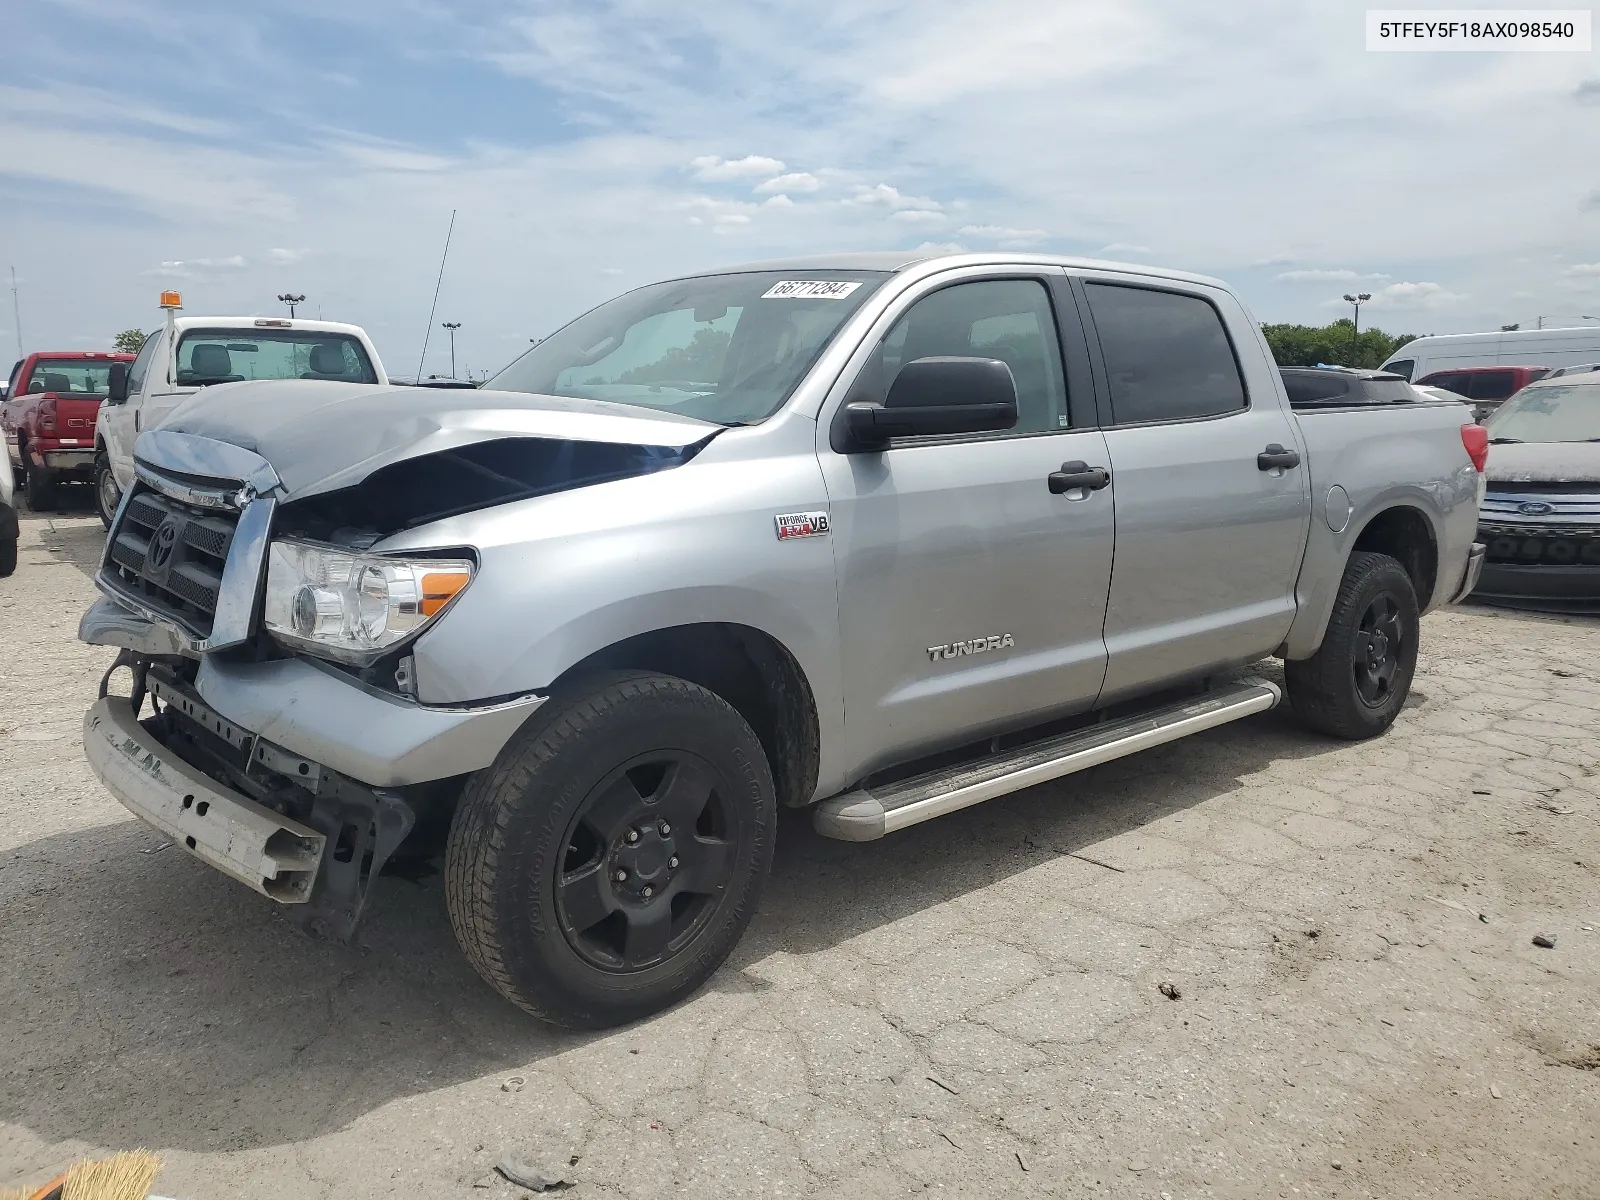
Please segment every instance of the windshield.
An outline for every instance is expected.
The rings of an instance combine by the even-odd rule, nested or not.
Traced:
[[[844,320],[888,277],[882,272],[805,270],[786,272],[752,272],[690,278],[643,287],[599,306],[539,343],[483,386],[488,388],[616,402],[675,413],[729,426],[764,420],[782,405]]]
[[[347,335],[304,330],[187,330],[178,342],[176,384],[189,386],[246,380],[314,379],[364,383],[378,382],[369,358],[359,341]]]
[[[1578,383],[1542,385],[1525,389],[1504,402],[1485,423],[1491,442],[1577,442],[1600,441],[1600,382]]]
[[[104,397],[108,390],[108,377],[113,360],[88,360],[50,359],[37,362],[31,374],[26,391],[32,393],[48,392],[63,396]]]

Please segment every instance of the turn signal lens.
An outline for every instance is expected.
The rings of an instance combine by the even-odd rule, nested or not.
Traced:
[[[443,609],[471,581],[470,571],[451,570],[447,571],[431,571],[423,574],[421,581],[420,611],[423,616],[431,618]]]
[[[1476,471],[1480,473],[1484,471],[1488,454],[1488,432],[1485,427],[1477,424],[1463,424],[1460,431],[1463,444]]]

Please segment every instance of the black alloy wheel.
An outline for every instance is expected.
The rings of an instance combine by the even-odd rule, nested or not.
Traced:
[[[729,837],[735,816],[729,809],[730,786],[707,761],[686,751],[674,750],[641,755],[611,773],[586,796],[568,830],[561,870],[556,880],[556,907],[561,930],[576,953],[592,965],[612,972],[632,972],[661,963],[696,936],[729,888],[736,859]]]
[[[1384,707],[1392,696],[1405,649],[1400,607],[1395,598],[1387,593],[1380,593],[1373,598],[1360,619],[1357,645],[1352,666],[1356,689],[1364,703],[1374,708]]]

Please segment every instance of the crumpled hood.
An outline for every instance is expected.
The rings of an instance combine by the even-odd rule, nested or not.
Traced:
[[[1561,442],[1557,443],[1515,443],[1490,446],[1485,475],[1489,483],[1537,483],[1541,482],[1600,483],[1600,443]]]
[[[242,382],[210,386],[174,410],[160,425],[162,431],[185,433],[229,443],[258,453],[274,467],[289,499],[309,496],[356,484],[381,467],[413,457],[498,439],[523,438],[681,448],[703,441],[723,428],[713,423],[609,402],[502,391],[458,390],[291,380]]]

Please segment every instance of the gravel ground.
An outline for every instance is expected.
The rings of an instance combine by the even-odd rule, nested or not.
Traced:
[[[308,941],[264,901],[168,845],[105,794],[80,758],[79,724],[110,654],[74,641],[102,536],[93,516],[24,517],[22,565],[0,592],[0,1186],[38,1181],[84,1152],[147,1145],[167,1160],[157,1190],[184,1200],[523,1195],[490,1171],[503,1151],[565,1171],[572,1196],[1041,1195],[1129,1197],[1600,1197],[1600,622],[1465,609],[1430,617],[1413,701],[1390,735],[1372,744],[1340,745],[1299,732],[1280,711],[857,847],[820,840],[800,816],[782,824],[776,869],[761,913],[733,959],[703,993],[659,1018],[602,1036],[559,1034],[528,1021],[475,978],[453,946],[439,880],[383,879],[357,946]]]

